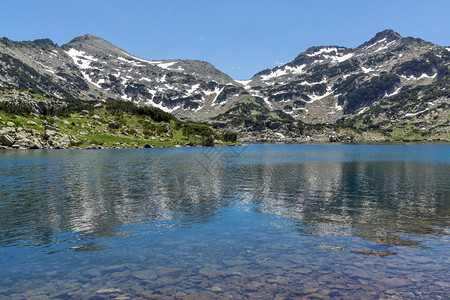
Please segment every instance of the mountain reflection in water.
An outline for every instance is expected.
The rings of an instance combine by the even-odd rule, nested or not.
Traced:
[[[97,238],[133,235],[133,230],[127,229],[129,225],[154,224],[148,230],[162,231],[172,228],[185,228],[197,223],[208,223],[215,217],[225,213],[225,208],[244,203],[254,204],[253,212],[276,214],[291,220],[290,226],[302,235],[315,237],[330,236],[354,236],[369,240],[381,246],[422,246],[418,236],[431,235],[448,235],[450,199],[448,184],[449,175],[448,158],[444,153],[449,147],[437,146],[437,161],[424,160],[421,146],[367,146],[291,145],[277,146],[258,145],[246,147],[241,153],[227,148],[215,148],[213,154],[204,152],[206,148],[186,149],[119,150],[85,151],[44,151],[0,153],[2,171],[0,175],[0,246],[67,244],[68,248],[92,244]],[[403,147],[417,147],[419,153],[405,151]],[[96,246],[92,250],[104,249]]]

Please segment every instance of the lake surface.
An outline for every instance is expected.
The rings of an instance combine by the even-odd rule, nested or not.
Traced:
[[[228,298],[268,299],[317,298],[372,299],[387,298],[450,299],[450,171],[450,145],[250,145],[244,147],[147,149],[0,151],[0,299],[48,298],[67,299],[121,299],[172,298],[201,299]]]

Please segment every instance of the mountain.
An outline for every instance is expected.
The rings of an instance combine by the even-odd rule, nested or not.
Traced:
[[[232,78],[216,69],[210,63],[193,60],[145,60],[132,55],[104,40],[98,37],[88,34],[74,39],[68,43],[60,47],[48,39],[29,42],[15,42],[4,38],[0,40],[0,81],[5,85],[11,84],[28,89],[34,89],[40,92],[61,98],[72,97],[78,97],[86,99],[97,100],[110,98],[128,100],[140,104],[158,107],[167,112],[177,111],[180,116],[188,116],[201,109],[205,111],[212,110],[214,105],[213,101],[227,84],[234,83]]]
[[[29,42],[15,42],[6,38],[0,39],[0,86],[14,85],[57,98],[80,98],[90,100],[104,100],[119,99],[132,101],[140,105],[154,106],[173,113],[180,118],[208,123],[219,129],[239,132],[247,140],[293,140],[297,141],[320,140],[405,140],[408,136],[419,141],[423,137],[427,140],[449,140],[448,124],[450,68],[450,48],[434,44],[417,38],[403,37],[392,30],[386,30],[376,34],[373,38],[357,47],[328,46],[312,47],[301,53],[287,64],[257,73],[250,80],[236,81],[207,62],[192,60],[148,60],[137,57],[98,37],[88,34],[74,39],[61,47],[46,39]]]

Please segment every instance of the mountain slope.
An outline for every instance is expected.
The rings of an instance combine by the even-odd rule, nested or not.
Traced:
[[[176,112],[180,116],[189,116],[201,110],[207,112],[215,108],[216,100],[227,84],[234,84],[233,79],[215,68],[207,62],[191,60],[164,60],[155,61],[142,59],[132,55],[104,40],[98,37],[88,34],[74,39],[68,43],[60,47],[49,40],[38,40],[31,42],[14,42],[5,38],[0,40],[0,80],[5,83],[32,89],[62,98],[71,97],[79,97],[87,99],[97,100],[110,98],[128,100],[141,104],[158,107],[169,112]]]
[[[89,34],[79,37],[60,47],[48,39],[25,42],[15,42],[4,38],[0,40],[0,86],[14,85],[58,98],[80,98],[90,100],[106,100],[119,99],[132,101],[137,104],[158,107],[183,119],[210,123],[220,129],[239,131],[246,139],[259,140],[311,140],[321,134],[320,140],[331,138],[344,126],[359,131],[375,130],[385,138],[398,137],[414,133],[433,139],[449,139],[448,127],[449,123],[450,48],[433,44],[417,38],[403,37],[392,30],[384,30],[368,41],[355,48],[336,46],[311,47],[285,65],[261,71],[247,81],[235,81],[206,62],[190,60],[147,60],[137,57],[98,37]],[[402,131],[405,126],[411,129]]]
[[[419,85],[427,85],[445,77],[448,72],[450,61],[450,49],[417,39],[403,37],[389,29],[379,33],[371,40],[354,49],[336,46],[318,47],[313,47],[297,56],[292,62],[270,70],[265,70],[257,74],[245,85],[252,95],[262,97],[273,109],[280,109],[306,122],[319,123],[333,123],[345,116],[359,113],[371,105],[379,101],[393,96],[402,90]]]

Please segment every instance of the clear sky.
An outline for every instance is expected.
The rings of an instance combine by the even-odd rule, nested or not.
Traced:
[[[208,61],[222,71],[237,79],[248,79],[261,70],[288,62],[311,46],[334,45],[355,47],[372,38],[377,32],[390,28],[405,36],[417,37],[445,46],[450,45],[450,0],[440,0],[285,0],[122,0],[28,0],[6,1],[1,2],[0,35],[15,40],[32,40],[40,38],[49,38],[59,45],[69,42],[74,37],[89,33],[99,36],[135,55],[148,59],[196,59]]]

